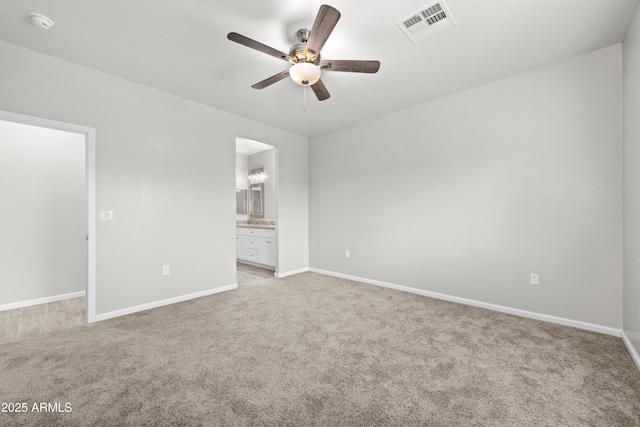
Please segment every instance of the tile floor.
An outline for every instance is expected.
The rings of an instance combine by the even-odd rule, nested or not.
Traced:
[[[26,338],[40,335],[74,326],[80,325],[85,323],[85,297],[75,298],[44,304],[10,310],[0,312],[0,343],[13,342]]]

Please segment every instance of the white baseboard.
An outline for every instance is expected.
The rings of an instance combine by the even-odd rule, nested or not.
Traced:
[[[282,273],[276,273],[273,275],[277,278],[282,278],[306,272],[308,272],[311,270],[307,267],[305,268],[299,269],[286,272]]]
[[[621,333],[621,337],[627,349],[639,370],[640,370],[640,356],[627,336],[623,330]]]
[[[78,292],[70,293],[53,296],[29,300],[6,304],[0,305],[0,311],[4,311],[37,305],[59,301],[68,299],[84,297],[86,296],[86,291],[80,291]]]
[[[522,310],[504,306],[438,293],[389,283],[376,280],[368,279],[314,268],[310,268],[311,272],[337,277],[364,283],[398,290],[421,295],[429,297],[487,309],[519,316],[582,329],[620,337],[622,332],[620,329],[563,318]]]
[[[126,315],[159,307],[197,298],[235,289],[238,287],[238,283],[230,285],[211,289],[203,291],[149,303],[127,308],[110,312],[95,315],[93,319],[88,319],[88,323],[105,320]]]

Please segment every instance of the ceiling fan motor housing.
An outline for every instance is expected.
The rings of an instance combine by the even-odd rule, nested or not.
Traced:
[[[300,43],[294,44],[291,48],[288,55],[298,60],[295,62],[309,62],[304,54],[306,48],[306,44],[309,36],[310,35],[310,31],[306,29],[301,29],[297,31],[296,35],[300,41]],[[320,55],[318,55],[313,63],[318,64],[320,61]]]

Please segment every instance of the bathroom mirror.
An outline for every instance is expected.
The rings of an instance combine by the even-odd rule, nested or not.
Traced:
[[[253,218],[264,218],[264,183],[260,183],[256,184],[250,184],[250,216]]]
[[[247,190],[245,189],[236,189],[236,214],[245,215],[248,213],[247,204]]]

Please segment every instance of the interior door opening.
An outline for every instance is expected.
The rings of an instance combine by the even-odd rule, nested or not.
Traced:
[[[0,157],[5,164],[0,168],[2,176],[0,194],[7,203],[0,218],[12,235],[3,236],[4,245],[0,245],[0,261],[7,264],[0,269],[0,294],[0,312],[84,296],[85,322],[92,322],[95,317],[95,265],[96,261],[95,222],[95,129],[87,127],[4,111],[0,111],[0,131],[3,135],[0,145]]]
[[[239,265],[254,267],[272,271],[272,276],[277,275],[278,267],[278,232],[279,226],[278,209],[277,148],[271,145],[243,138],[237,136],[236,141],[236,258]]]

